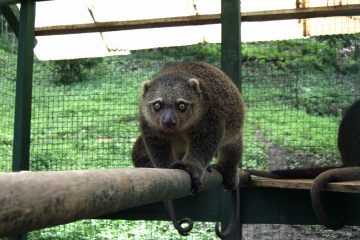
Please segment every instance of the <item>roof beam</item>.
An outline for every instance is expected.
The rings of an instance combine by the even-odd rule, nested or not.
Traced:
[[[172,27],[181,26],[196,25],[200,25],[213,24],[220,23],[220,14],[212,14],[210,15],[204,15],[186,16],[166,18],[161,18],[138,20],[119,21],[103,22],[90,23],[86,24],[63,25],[43,27],[36,28],[36,36],[50,35],[73,34],[79,33],[100,32],[126,30],[140,29],[149,28]]]
[[[179,17],[163,18],[123,21],[101,22],[84,24],[64,25],[40,27],[35,30],[37,36],[52,35],[71,34],[95,32],[100,32],[126,30],[166,27],[187,26],[214,24],[221,23],[221,14],[209,14],[207,15],[183,16]],[[275,10],[267,11],[246,12],[242,13],[241,18],[242,22],[268,21],[279,20],[297,19],[327,17],[342,16],[353,16],[360,15],[360,4],[356,4],[352,5],[336,6],[319,7],[296,9]]]

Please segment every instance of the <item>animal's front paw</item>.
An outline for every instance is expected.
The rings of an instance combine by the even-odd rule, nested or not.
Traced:
[[[202,183],[201,176],[201,170],[199,169],[195,166],[191,164],[181,161],[177,161],[172,164],[171,164],[170,168],[175,169],[180,169],[186,171],[190,175],[192,183],[192,191],[195,193],[200,191]]]

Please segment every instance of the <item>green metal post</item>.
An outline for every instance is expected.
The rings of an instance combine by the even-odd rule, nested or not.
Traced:
[[[19,0],[0,0],[0,6],[6,6],[12,4],[16,4],[21,1]]]
[[[4,16],[12,30],[18,39],[19,35],[19,18],[20,12],[16,6],[17,5],[9,5],[5,6],[0,6],[0,13]]]
[[[17,71],[16,94],[15,117],[14,137],[13,160],[13,171],[28,170],[29,168],[29,158],[30,136],[31,112],[32,88],[33,58],[34,36],[35,8],[35,1],[31,0],[24,0],[21,5],[20,16],[19,43],[18,50]]]
[[[12,171],[29,170],[30,133],[31,121],[32,82],[34,53],[33,53],[35,33],[35,0],[24,0],[21,2],[18,50],[17,68],[16,91],[15,116],[14,133],[13,162]],[[11,239],[26,239],[26,234],[23,235],[11,237]]]
[[[240,66],[241,52],[241,33],[240,31],[241,27],[240,0],[222,0],[221,9],[221,32],[222,36],[221,55],[221,65],[222,69],[234,82],[241,90],[241,70]]]
[[[222,36],[221,53],[221,66],[223,71],[230,77],[241,91],[241,80],[240,63],[241,51],[240,24],[241,20],[240,7],[240,0],[221,0],[221,32]],[[227,226],[229,217],[231,203],[230,198],[230,194],[227,194],[226,198],[222,197],[221,200],[223,209],[221,218],[222,226]],[[228,237],[225,239],[241,239],[242,234],[241,227],[241,222],[239,219],[238,226],[234,232]],[[239,203],[241,207],[241,200],[239,202]],[[240,217],[241,215],[241,208],[240,210]],[[241,193],[240,196],[241,199]]]

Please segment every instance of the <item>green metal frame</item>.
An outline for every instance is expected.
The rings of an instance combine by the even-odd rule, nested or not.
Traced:
[[[9,24],[15,35],[19,38],[19,24],[20,12],[16,6],[14,5],[9,5],[7,6],[0,6],[0,12],[5,18]]]
[[[13,4],[21,3],[21,0],[0,0],[0,6],[4,5],[8,5]]]
[[[244,206],[242,210],[242,224],[278,224],[301,225],[315,225],[320,224],[315,215],[312,209],[309,190],[273,188],[250,187],[242,189],[242,205]],[[229,195],[223,188],[219,188],[197,194],[197,195],[175,200],[175,206],[179,217],[190,217],[197,221],[204,221],[213,222],[218,221],[221,213],[221,195]],[[324,204],[330,218],[335,222],[344,214],[346,225],[355,225],[360,226],[360,194],[351,193],[329,192],[324,192]],[[134,208],[101,217],[105,219],[150,220],[168,220],[168,215],[162,203],[157,203]]]
[[[29,157],[31,114],[31,103],[34,37],[35,0],[0,0],[0,6],[17,3],[21,3],[19,31],[19,44],[17,74],[16,102],[15,117],[13,171],[29,170]],[[307,190],[284,189],[274,188],[242,188],[241,197],[242,208],[238,231],[227,239],[238,239],[241,235],[241,224],[256,224],[260,223],[273,224],[319,224],[312,210],[309,194]],[[222,38],[221,61],[222,68],[234,81],[241,90],[240,57],[240,0],[222,0]],[[220,221],[226,225],[228,219],[230,203],[230,195],[221,187],[189,197],[175,200],[175,204],[179,217],[189,216],[198,221]],[[329,214],[333,219],[338,219],[339,214],[346,213],[345,223],[349,225],[360,225],[360,194],[330,192],[325,194],[326,203]],[[124,211],[101,217],[106,219],[157,220],[168,220],[168,215],[161,202]],[[12,237],[12,239],[26,239],[26,235]],[[15,15],[9,14],[9,18],[13,19],[16,27]],[[340,202],[343,208],[340,213],[337,206]]]
[[[25,1],[23,0],[0,0],[0,6],[14,4],[22,3],[21,4]],[[51,1],[49,0],[33,0],[33,2],[42,1]]]
[[[35,1],[29,0],[24,0],[21,6],[20,17],[20,21],[17,66],[16,95],[15,110],[14,138],[13,161],[13,171],[29,170],[29,157],[30,139],[31,117],[32,87],[33,64],[34,58],[34,53],[33,53],[35,34],[34,28],[35,18]]]
[[[240,30],[241,26],[240,0],[222,0],[221,3],[221,61],[221,65],[222,69],[234,82],[238,87],[241,91],[241,69],[240,65],[241,53],[241,40],[240,36],[241,34]]]
[[[241,52],[240,45],[241,47],[240,29],[241,25],[240,0],[222,0],[221,3],[221,67],[224,72],[232,79],[235,84],[241,92],[241,74],[240,70],[241,68],[240,64]],[[221,218],[221,222],[222,226],[227,226],[228,224],[230,212],[233,206],[232,206],[229,193],[225,194],[220,194],[220,200],[218,204],[221,208],[220,214]],[[242,233],[241,222],[240,218],[238,222],[237,221],[238,226],[235,231],[230,234],[226,239],[241,239]],[[239,188],[240,194],[240,198],[238,204],[241,205],[242,192]],[[242,214],[242,210],[240,207],[240,217]]]

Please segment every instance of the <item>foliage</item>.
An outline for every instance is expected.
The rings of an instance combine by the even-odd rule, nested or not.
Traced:
[[[359,74],[350,74],[343,76],[335,75],[328,72],[321,75],[322,76],[311,74],[303,74],[308,81],[302,81],[302,84],[293,88],[297,95],[297,107],[305,109],[306,112],[312,115],[325,116],[342,116],[344,111],[349,105],[349,104],[355,100],[352,94],[344,94],[344,89],[348,89],[352,92],[355,93],[360,91],[360,85]]]
[[[151,49],[139,51],[135,51],[132,53],[132,57],[137,58],[145,58],[149,60],[156,60],[165,61],[168,63],[174,62],[197,61],[202,61],[210,63],[215,65],[219,65],[220,53],[220,44],[212,44],[202,43],[204,44],[193,45],[181,47],[161,48]]]
[[[17,41],[14,41],[14,43],[9,44],[9,39],[12,38],[16,38],[9,34],[2,34],[4,35],[0,35],[0,49],[5,51],[9,53],[14,53],[14,47]]]
[[[89,79],[90,77],[94,77],[95,72],[91,72],[91,69],[95,69],[102,61],[102,58],[94,58],[90,59],[80,59],[62,60],[54,61],[52,67],[54,76],[53,80],[55,83],[66,84],[64,85],[83,81]],[[100,67],[97,69],[101,69]]]
[[[302,40],[280,41],[261,43],[246,43],[242,45],[243,49],[243,62],[246,64],[256,63],[263,66],[265,64],[274,68],[282,70],[290,70],[297,71],[298,69],[319,70],[323,71],[333,67],[336,65],[336,50],[328,45],[324,44],[320,44],[313,38],[306,41]],[[262,51],[258,51],[258,49],[265,49]]]
[[[324,72],[331,71],[335,71],[344,75],[351,74],[355,74],[360,72],[360,48],[359,44],[360,40],[360,34],[355,34],[351,35],[325,36],[310,38],[305,41],[301,39],[297,40],[275,41],[271,42],[249,43],[242,43],[243,63],[247,65],[255,64],[261,66],[266,65],[276,69],[298,71],[320,71]],[[258,51],[258,49],[264,49],[264,51]]]
[[[169,222],[161,221],[131,221],[117,220],[119,221],[111,220],[84,220],[78,222],[67,224],[66,227],[62,226],[54,227],[39,231],[35,231],[29,234],[29,240],[46,240],[50,239],[63,240],[76,240],[80,239],[84,240],[129,239],[167,240],[180,240],[185,238],[180,236],[174,228]],[[213,234],[214,223],[209,223],[195,222],[194,227],[189,237],[194,239],[205,240],[214,240],[218,238]]]

